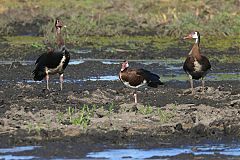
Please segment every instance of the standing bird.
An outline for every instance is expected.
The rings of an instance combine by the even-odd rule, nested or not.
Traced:
[[[47,52],[42,54],[37,60],[35,64],[36,66],[33,72],[35,82],[36,81],[40,81],[44,78],[46,78],[47,84],[47,88],[49,91],[49,87],[48,83],[49,79],[49,75],[56,74],[57,72],[60,76],[60,90],[62,90],[63,86],[63,76],[64,70],[67,66],[69,62],[70,58],[70,55],[64,44],[64,41],[61,34],[62,23],[61,22],[58,18],[55,23],[56,33],[56,40],[58,48],[56,49],[52,49]]]
[[[130,69],[129,66],[128,61],[124,61],[122,64],[122,66],[121,70],[119,74],[119,78],[123,83],[124,85],[128,87],[136,89],[135,90],[134,96],[135,100],[135,103],[137,103],[137,89],[145,85],[156,88],[157,88],[159,84],[160,85],[164,84],[160,81],[160,77],[158,75],[151,73],[151,72],[144,69]]]
[[[211,65],[207,57],[203,56],[200,52],[199,43],[200,45],[200,36],[199,32],[196,31],[189,34],[189,35],[183,38],[184,39],[195,39],[195,42],[190,52],[189,53],[187,58],[183,66],[184,71],[188,74],[190,82],[192,93],[193,95],[195,92],[193,88],[193,79],[197,80],[201,79],[202,81],[202,91],[204,94],[204,78],[211,68]]]

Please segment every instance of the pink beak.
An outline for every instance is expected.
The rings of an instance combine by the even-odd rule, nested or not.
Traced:
[[[183,37],[184,41],[186,39],[192,39],[192,34],[187,35],[189,36]]]

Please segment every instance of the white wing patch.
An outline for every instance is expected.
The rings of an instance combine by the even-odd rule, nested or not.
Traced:
[[[54,74],[59,72],[62,71],[64,62],[65,62],[66,58],[64,55],[60,62],[58,66],[56,68],[50,69],[46,67],[46,72],[49,74]]]
[[[197,71],[202,71],[202,66],[195,58],[194,63],[194,70]]]
[[[145,79],[142,83],[137,86],[132,86],[128,83],[130,82],[123,81],[124,85],[131,88],[136,88],[134,89],[144,86],[147,82]]]

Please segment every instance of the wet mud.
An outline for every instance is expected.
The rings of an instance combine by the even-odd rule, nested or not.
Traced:
[[[220,139],[225,136],[234,138],[240,135],[239,123],[240,105],[240,83],[236,78],[232,80],[211,80],[211,77],[207,78],[206,83],[205,94],[201,93],[200,82],[195,81],[195,86],[196,94],[191,96],[189,88],[189,82],[185,80],[165,80],[164,85],[157,88],[143,88],[138,91],[139,99],[139,104],[134,104],[133,94],[133,90],[125,87],[119,80],[113,79],[106,80],[96,79],[92,80],[91,77],[108,76],[113,76],[117,77],[121,65],[117,63],[103,63],[99,61],[86,61],[82,63],[68,66],[64,75],[65,81],[63,91],[59,91],[58,75],[50,76],[50,91],[45,90],[46,81],[33,82],[31,72],[34,68],[34,64],[22,65],[21,63],[5,64],[0,65],[0,74],[1,78],[0,89],[0,131],[1,137],[8,137],[8,140],[1,138],[1,145],[37,143],[54,139],[60,139],[67,137],[88,137],[89,142],[96,142],[102,140],[107,143],[123,143],[132,141],[145,144],[147,139],[154,143],[157,138],[159,143],[169,140],[168,136],[172,137],[177,136],[187,137],[195,141],[199,138],[215,138]],[[139,62],[129,62],[132,67],[142,67],[158,74],[162,77],[170,72],[168,68],[159,63],[143,64]],[[233,67],[237,73],[239,71],[234,64],[226,64],[222,65],[218,64],[212,74],[219,71],[224,72],[230,72]],[[179,67],[174,73],[184,74],[181,70],[181,64],[174,64]],[[82,120],[78,115],[82,115]]]

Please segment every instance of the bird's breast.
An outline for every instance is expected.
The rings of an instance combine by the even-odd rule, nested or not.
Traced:
[[[50,68],[46,67],[45,70],[46,68],[46,73],[49,74],[54,74],[59,73],[63,71],[63,66],[66,59],[66,56],[63,56],[61,60],[57,66],[53,68]]]

